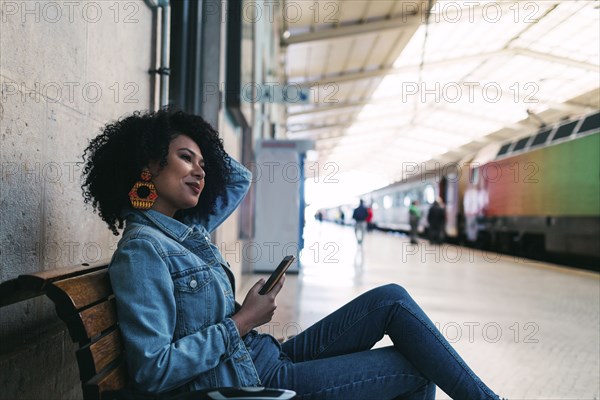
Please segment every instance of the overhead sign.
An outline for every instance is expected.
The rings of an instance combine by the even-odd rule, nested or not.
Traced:
[[[247,102],[275,103],[288,104],[306,104],[310,102],[310,92],[309,88],[300,86],[301,85],[291,83],[289,84],[283,84],[271,82],[260,84],[250,83],[245,85],[242,89],[242,99]]]

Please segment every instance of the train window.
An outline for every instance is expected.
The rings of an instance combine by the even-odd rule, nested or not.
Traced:
[[[387,195],[386,194],[383,198],[383,205],[384,209],[388,209],[392,207],[393,205],[393,200],[391,196]]]
[[[537,146],[545,143],[549,136],[552,130],[553,129],[549,129],[538,133],[535,137],[531,145],[531,147]]]
[[[469,183],[473,184],[477,184],[479,180],[479,168],[475,168],[471,169],[469,177]]]
[[[424,190],[424,200],[429,204],[433,204],[433,203],[435,199],[435,191],[432,185],[427,185]]]
[[[504,155],[508,153],[508,149],[510,148],[511,143],[506,143],[508,144],[503,145],[500,149],[497,154],[497,157],[500,156]]]
[[[395,197],[394,205],[395,207],[399,207],[402,206],[403,200],[404,195],[401,193],[397,193],[397,194]]]
[[[576,121],[560,126],[554,135],[555,136],[552,138],[552,142],[553,141],[570,136],[578,121]]]
[[[599,130],[600,128],[600,113],[596,113],[596,114],[586,117],[579,130],[578,129],[578,134],[586,133],[586,132],[594,130]]]
[[[413,201],[417,200],[416,201],[422,202],[422,198],[420,191],[416,189],[413,189],[408,192],[407,197],[409,197],[410,201],[409,206]]]
[[[405,207],[409,207],[411,203],[411,199],[410,196],[406,195],[404,198],[404,205]]]
[[[513,149],[513,151],[518,151],[523,149],[524,148],[531,137],[527,137],[522,139],[521,139],[518,141]]]

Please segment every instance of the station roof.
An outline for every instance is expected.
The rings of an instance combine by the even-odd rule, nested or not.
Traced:
[[[548,124],[600,109],[600,3],[596,1],[553,0],[467,1],[442,0],[433,2],[412,0],[337,0],[303,1],[285,0],[283,5],[302,9],[291,18],[284,18],[281,41],[285,54],[285,71],[287,83],[302,86],[309,90],[311,100],[308,104],[290,103],[286,105],[288,139],[314,139],[319,169],[333,165],[338,172],[378,187],[401,179],[409,164],[422,163],[429,165],[457,162],[489,145],[533,133],[544,123]],[[358,191],[368,191],[368,185]]]

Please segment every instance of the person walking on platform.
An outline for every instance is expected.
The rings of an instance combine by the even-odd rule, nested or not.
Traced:
[[[364,204],[362,198],[359,202],[359,206],[355,209],[354,209],[352,217],[355,221],[355,233],[357,240],[358,244],[362,244],[366,231],[367,225],[368,211]]]
[[[418,227],[421,216],[421,211],[419,207],[418,208],[419,202],[418,200],[413,200],[409,208],[409,214],[410,236],[410,240],[411,244],[417,244]]]
[[[446,218],[445,209],[442,201],[439,197],[432,205],[429,210],[427,217],[429,228],[430,243],[435,244],[442,244],[444,240],[444,234]]]
[[[324,400],[329,399],[435,399],[436,384],[454,399],[498,400],[498,396],[472,371],[405,289],[395,283],[377,287],[359,296],[282,344],[271,335],[258,332],[256,328],[271,321],[285,277],[267,294],[259,294],[266,280],[260,278],[251,288],[241,304],[235,301],[235,277],[216,245],[211,240],[211,235],[241,203],[251,185],[252,173],[226,153],[218,133],[199,116],[162,109],[146,113],[139,112],[107,125],[85,150],[82,187],[85,203],[90,204],[115,235],[125,228],[109,265],[109,275],[117,307],[117,315],[132,394],[145,398],[182,398],[186,393],[224,387],[258,387],[281,388],[295,391],[300,399]],[[386,333],[394,345],[372,349]],[[196,392],[186,398],[200,398]]]

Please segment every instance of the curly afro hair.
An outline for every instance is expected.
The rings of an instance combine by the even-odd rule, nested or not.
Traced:
[[[82,175],[85,182],[81,185],[85,204],[91,203],[93,208],[106,223],[114,235],[119,235],[117,229],[123,229],[122,211],[128,208],[132,208],[128,194],[132,187],[140,178],[141,171],[151,161],[158,161],[161,168],[167,165],[167,158],[170,142],[176,137],[184,133],[196,142],[202,153],[205,163],[205,186],[196,207],[176,212],[175,218],[180,220],[188,214],[204,217],[214,213],[217,198],[221,197],[227,205],[226,186],[232,173],[231,160],[224,150],[222,140],[216,131],[201,117],[174,110],[163,109],[153,112],[138,112],[112,123],[107,124],[99,135],[90,141],[82,156],[85,164]]]

